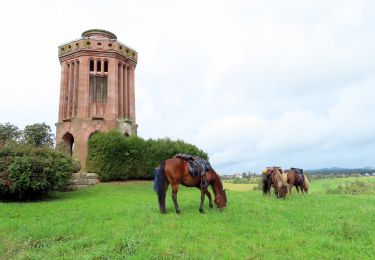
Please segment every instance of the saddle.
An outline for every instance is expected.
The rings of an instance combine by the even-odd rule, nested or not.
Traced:
[[[186,161],[188,164],[189,173],[193,176],[197,176],[201,177],[201,187],[207,187],[208,183],[205,177],[206,170],[207,171],[212,169],[212,168],[209,162],[197,156],[193,156],[184,154],[178,154],[173,157],[178,158],[179,158]]]
[[[291,170],[294,170],[297,174],[297,180],[299,184],[300,182],[302,186],[304,183],[304,178],[303,169],[297,168],[291,168]]]

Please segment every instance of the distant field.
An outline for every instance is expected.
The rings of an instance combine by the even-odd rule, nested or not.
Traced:
[[[340,184],[343,185],[350,182],[359,181],[375,183],[375,177],[371,176],[372,177],[359,177],[337,178],[331,178],[315,180],[311,180],[309,193],[324,193],[326,192],[328,188],[333,188]],[[232,191],[254,191],[254,187],[256,187],[259,185],[251,183],[247,184],[239,183],[241,184],[234,184],[230,181],[227,180],[223,182],[224,184],[224,188],[225,188]],[[292,192],[296,192],[295,188]]]
[[[228,182],[224,182],[224,188],[231,191],[252,191],[255,189],[253,188],[259,186],[256,184],[235,184]]]
[[[375,177],[371,176],[372,177],[357,177],[339,178],[335,178],[321,179],[313,181],[312,181],[311,185],[311,189],[310,189],[312,193],[319,193],[324,192],[329,188],[333,188],[340,184],[342,185],[350,182],[359,181],[375,183]]]
[[[53,194],[52,199],[41,202],[25,203],[0,203],[0,259],[121,259],[129,257],[135,259],[313,259],[375,259],[375,227],[374,222],[375,196],[367,195],[330,195],[324,193],[324,187],[347,181],[343,179],[313,181],[310,195],[303,196],[295,194],[285,200],[279,200],[274,197],[263,196],[260,191],[243,192],[232,190],[234,186],[228,185],[228,207],[222,212],[216,209],[209,209],[206,200],[205,204],[206,214],[199,214],[199,189],[181,187],[177,197],[182,211],[181,215],[175,215],[169,189],[167,201],[168,214],[162,216],[158,210],[156,198],[150,182],[107,183],[79,191]],[[366,181],[375,181],[369,177]],[[239,190],[248,188],[240,186]]]

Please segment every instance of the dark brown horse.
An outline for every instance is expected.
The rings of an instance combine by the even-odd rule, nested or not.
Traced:
[[[286,170],[283,172],[287,174],[287,182],[289,186],[288,190],[290,195],[294,186],[299,194],[299,190],[301,190],[302,194],[309,192],[308,191],[309,185],[309,181],[305,175],[303,174],[298,174],[296,168],[291,168],[290,170]]]
[[[177,195],[179,184],[189,187],[196,187],[201,189],[201,198],[199,211],[204,214],[203,204],[205,194],[209,200],[209,205],[212,209],[213,206],[210,193],[207,188],[209,186],[201,186],[201,180],[200,176],[192,176],[189,172],[188,164],[184,159],[173,157],[161,163],[159,172],[156,176],[156,189],[158,197],[159,208],[161,213],[166,213],[165,201],[166,193],[169,184],[171,184],[172,190],[172,199],[174,203],[177,215],[181,212],[177,200]],[[207,183],[212,187],[215,197],[214,201],[218,208],[225,208],[227,200],[225,190],[223,190],[223,186],[219,175],[212,169],[206,171],[205,176]]]

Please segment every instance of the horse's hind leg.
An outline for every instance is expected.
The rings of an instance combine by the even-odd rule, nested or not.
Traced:
[[[178,214],[180,214],[180,209],[178,205],[177,199],[178,185],[171,185],[172,187],[172,199],[174,203],[177,215]]]
[[[209,193],[208,189],[206,189],[204,190],[205,196],[206,194],[209,200],[209,207],[212,208],[213,208],[212,198],[210,192]]]

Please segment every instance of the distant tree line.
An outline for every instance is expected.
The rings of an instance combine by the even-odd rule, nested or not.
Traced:
[[[9,141],[21,142],[27,144],[35,146],[46,146],[53,147],[53,140],[54,136],[52,133],[50,126],[44,123],[37,123],[26,126],[24,130],[21,130],[16,126],[9,123],[3,123],[5,124],[0,123],[0,143],[5,143]]]

